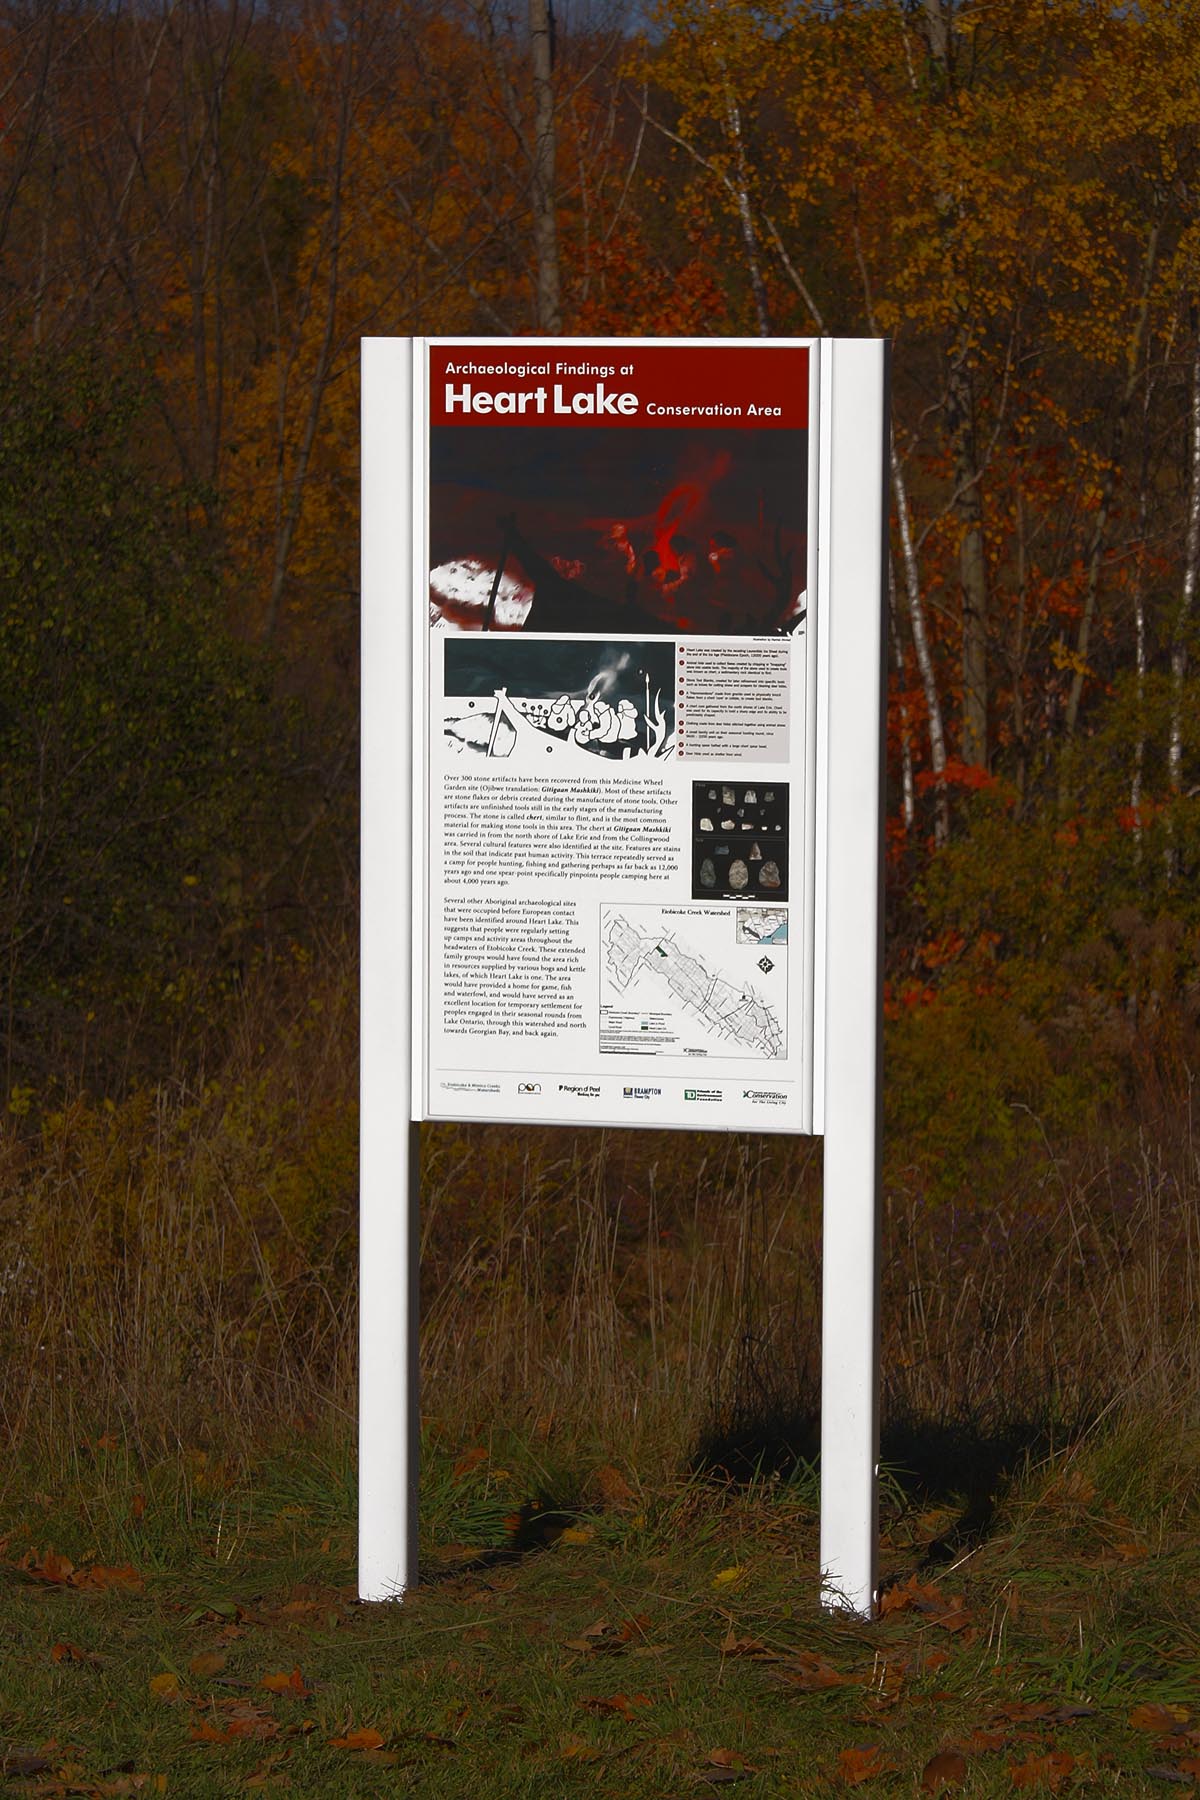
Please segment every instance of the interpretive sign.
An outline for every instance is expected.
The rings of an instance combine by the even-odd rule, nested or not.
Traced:
[[[421,481],[414,515],[429,599],[420,645],[427,855],[418,874],[425,887],[423,1116],[809,1130],[812,1126],[815,635],[808,627],[813,575],[810,349],[805,345],[585,345],[493,342],[419,345],[413,372]]]
[[[416,1579],[416,1120],[454,1120],[790,1131],[824,1136],[821,1590],[827,1603],[870,1614],[875,1584],[881,868],[887,347],[875,341],[372,339],[363,344],[362,957],[360,1186],[360,1593],[394,1598]]]

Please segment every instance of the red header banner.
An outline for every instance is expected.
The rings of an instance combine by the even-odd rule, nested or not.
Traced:
[[[433,425],[609,426],[674,428],[704,426],[753,429],[805,429],[808,424],[808,349],[771,343],[669,345],[631,342],[591,346],[498,339],[470,345],[435,344],[430,347],[430,418]]]

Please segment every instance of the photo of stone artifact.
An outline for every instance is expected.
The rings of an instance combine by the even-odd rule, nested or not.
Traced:
[[[502,759],[546,766],[548,756],[568,762],[594,758],[663,760],[675,754],[674,647],[665,642],[599,643],[576,640],[553,642],[488,636],[448,639],[445,645],[443,733],[447,749],[468,759]]]
[[[782,901],[788,898],[788,837],[789,791],[786,782],[767,786],[709,778],[692,783],[692,897]]]
[[[651,635],[791,634],[805,619],[807,435],[803,430],[511,427],[438,425],[431,429],[429,444],[429,616],[433,629],[453,632]]]

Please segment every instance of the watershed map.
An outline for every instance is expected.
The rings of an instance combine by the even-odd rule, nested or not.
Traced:
[[[601,909],[603,989],[601,999],[600,1050],[604,1052],[780,1059],[786,1055],[787,949],[764,953],[761,941],[736,942],[731,911],[712,908],[630,907]]]

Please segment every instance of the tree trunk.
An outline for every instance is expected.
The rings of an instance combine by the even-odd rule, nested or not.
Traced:
[[[1187,666],[1186,634],[1194,601],[1200,557],[1200,334],[1197,330],[1197,312],[1193,304],[1192,323],[1194,338],[1189,424],[1190,464],[1184,574],[1180,605],[1173,634],[1171,655],[1172,701],[1169,734],[1168,769],[1171,791],[1177,795],[1182,789],[1183,759],[1183,687]]]
[[[890,443],[890,458],[892,482],[900,533],[910,626],[927,710],[931,767],[938,781],[935,791],[935,841],[940,847],[949,839],[949,803],[943,779],[946,763],[944,723],[928,637],[916,555],[913,542],[905,479],[893,433]]]
[[[1157,216],[1151,226],[1144,255],[1142,293],[1126,355],[1126,377],[1119,400],[1108,468],[1104,476],[1088,559],[1088,577],[1083,609],[1076,640],[1074,666],[1063,726],[1068,740],[1075,734],[1086,672],[1091,633],[1097,609],[1101,571],[1108,538],[1108,525],[1128,416],[1138,382],[1149,316],[1151,292],[1162,220]],[[1066,797],[1060,794],[1060,805]]]
[[[974,399],[965,343],[960,342],[950,360],[948,391],[948,417],[958,498],[954,507],[959,521],[959,573],[962,603],[962,711],[961,756],[966,765],[986,768],[988,759],[987,576],[979,477],[975,443]]]
[[[557,233],[555,107],[553,71],[553,15],[550,0],[529,0],[529,18],[534,116],[534,137],[531,160],[531,198],[536,269],[536,315],[538,330],[545,335],[558,335],[562,329],[560,266]]]
[[[889,634],[899,692],[899,701],[902,777],[902,813],[906,832],[911,832],[915,822],[915,795],[912,738],[907,704],[903,695],[906,673],[903,647],[900,638],[894,560],[889,553],[888,562],[888,593],[891,630]]]
[[[727,127],[735,156],[736,180],[735,185],[738,216],[746,254],[748,271],[754,303],[758,335],[765,338],[771,336],[772,328],[749,187],[749,174],[741,123],[740,111],[731,90],[726,86]]]

